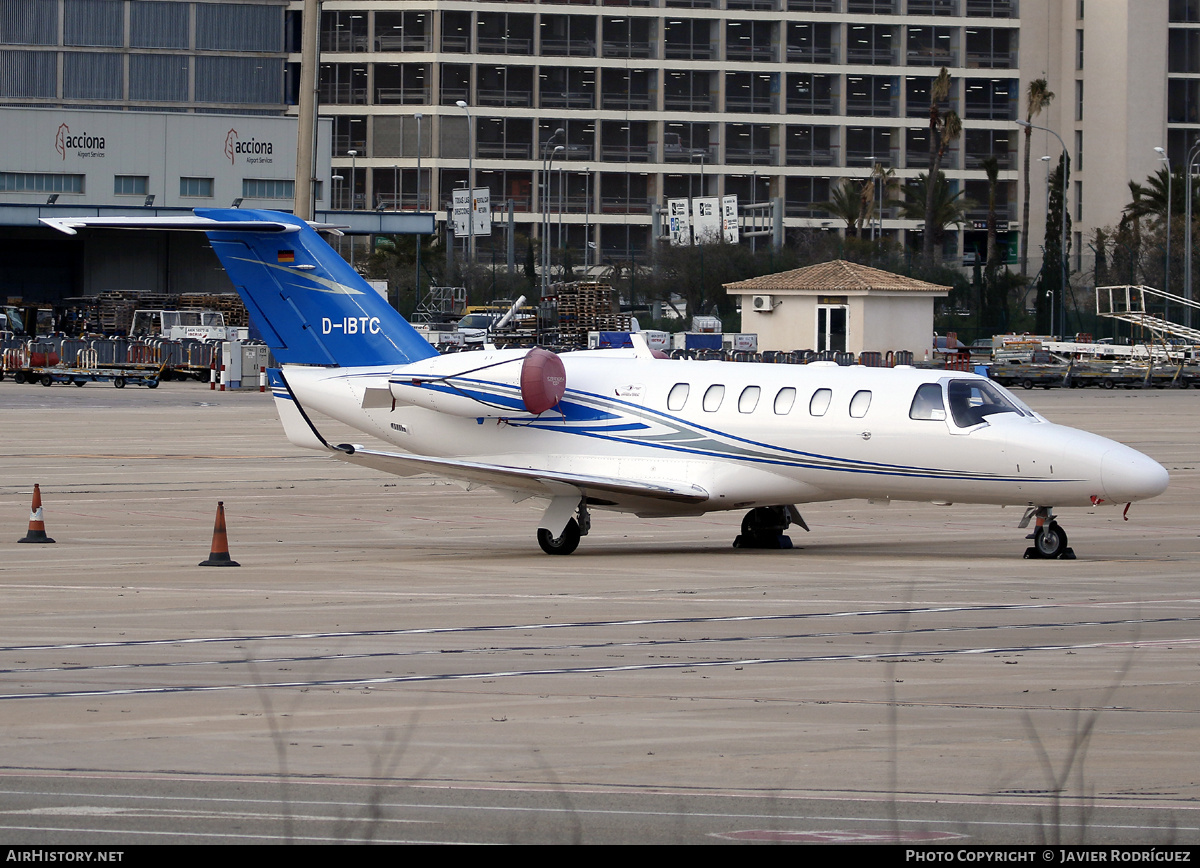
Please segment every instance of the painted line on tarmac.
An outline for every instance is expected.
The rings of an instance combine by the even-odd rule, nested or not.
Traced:
[[[879,630],[856,630],[715,637],[562,643],[534,645],[492,646],[472,648],[429,648],[406,651],[355,652],[264,657],[248,657],[127,663],[83,664],[0,669],[0,675],[26,675],[42,673],[135,670],[205,666],[227,666],[245,663],[251,658],[255,664],[307,663],[372,659],[398,659],[449,654],[467,655],[476,654],[518,653],[677,647],[689,645],[715,645],[744,642],[786,642],[832,638],[901,637],[928,634],[1109,626],[1126,626],[1200,621],[1200,617],[1167,618],[1072,622],[1050,622],[1019,624],[999,624]],[[1149,647],[1200,644],[1200,638],[1174,638],[1158,639],[1130,639],[1108,643],[1112,646]]]
[[[881,660],[902,660],[918,657],[945,658],[959,656],[1065,651],[1129,646],[1128,640],[1116,642],[1016,646],[961,649],[910,649],[901,651],[864,654],[805,655],[800,656],[717,660],[696,660],[674,663],[664,662],[610,666],[510,670],[344,679],[319,679],[304,681],[244,682],[219,685],[186,685],[96,690],[73,690],[18,693],[0,695],[0,701],[34,699],[85,698],[215,692],[251,689],[286,689],[332,687],[369,687],[387,685],[511,678],[532,676],[587,675],[662,670],[682,670],[719,667],[831,662],[857,662]]]

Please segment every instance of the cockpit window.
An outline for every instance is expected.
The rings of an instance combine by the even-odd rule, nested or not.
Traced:
[[[935,383],[925,383],[918,387],[910,408],[909,417],[915,420],[932,420],[945,421],[946,415],[941,384]]]
[[[956,426],[964,428],[980,424],[989,416],[1001,413],[1015,413],[1019,415],[1025,415],[1022,409],[993,384],[985,380],[951,380],[947,386],[947,397],[950,407],[951,415]]]

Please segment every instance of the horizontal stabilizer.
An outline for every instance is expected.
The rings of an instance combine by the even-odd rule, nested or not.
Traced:
[[[192,215],[173,217],[42,217],[39,222],[66,234],[75,235],[80,228],[175,231],[222,231],[292,233],[299,231],[300,227],[291,223],[273,220],[225,221]],[[345,228],[322,224],[309,224],[317,229]]]
[[[162,217],[42,217],[42,223],[73,236],[80,228],[203,231],[263,338],[279,363],[346,367],[399,366],[437,356],[437,352],[370,284],[319,236],[317,230],[340,228],[326,224],[311,224],[291,214],[277,211],[229,208],[225,209],[197,209],[193,215]]]

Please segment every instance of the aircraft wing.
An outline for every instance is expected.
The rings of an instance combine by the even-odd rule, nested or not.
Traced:
[[[573,489],[581,496],[588,496],[602,505],[622,505],[639,507],[638,512],[671,514],[678,511],[691,512],[690,507],[709,500],[708,492],[691,483],[646,483],[632,480],[460,460],[372,450],[357,446],[341,445],[333,448],[333,454],[341,460],[401,476],[410,476],[429,473],[500,489],[524,492],[532,496],[553,498],[563,496],[566,490]]]

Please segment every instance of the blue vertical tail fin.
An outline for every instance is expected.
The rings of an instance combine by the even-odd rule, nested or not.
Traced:
[[[304,221],[287,213],[236,209],[196,209],[196,216],[221,222],[222,227],[207,232],[213,248],[276,359],[283,364],[337,365],[342,367],[400,365],[438,355],[437,351]],[[262,223],[291,224],[282,231],[261,229]],[[251,222],[255,225],[242,232],[228,225],[237,222]]]

